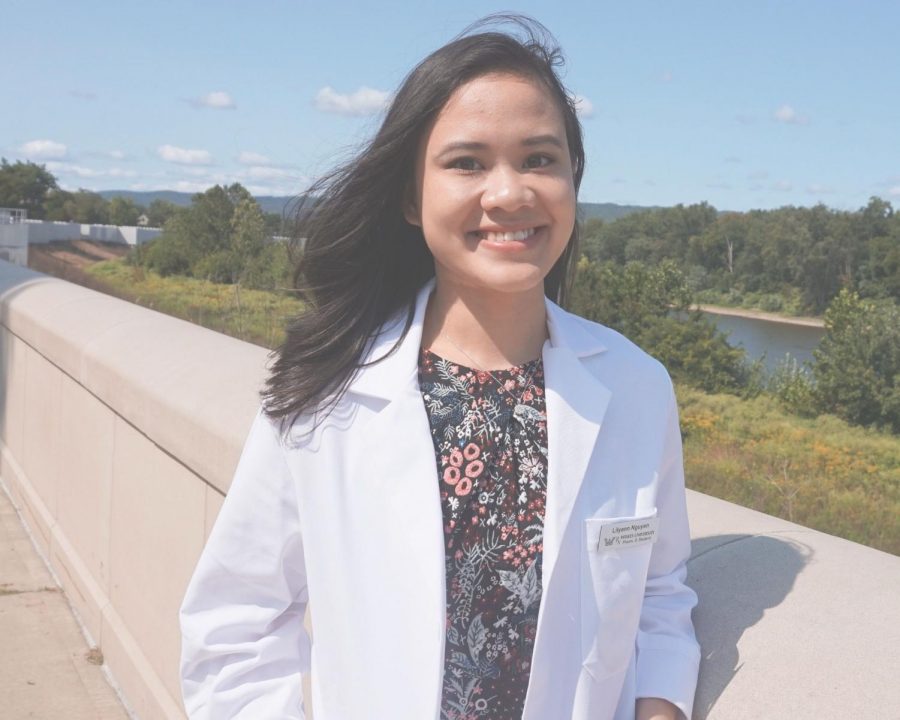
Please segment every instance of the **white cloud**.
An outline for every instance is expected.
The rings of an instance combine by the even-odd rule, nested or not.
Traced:
[[[581,95],[575,95],[575,108],[578,116],[585,119],[593,117],[594,113],[594,104],[588,99]]]
[[[671,71],[666,70],[662,73],[661,78],[662,82],[667,83],[671,82],[673,79],[673,75]]]
[[[898,185],[888,189],[888,194],[894,197],[900,197],[900,185]]]
[[[119,150],[111,150],[106,153],[107,156],[113,159],[122,160],[126,159],[126,155],[123,151]]]
[[[363,86],[351,94],[340,94],[329,86],[324,86],[317,94],[315,100],[315,106],[319,111],[345,115],[356,116],[372,115],[382,111],[387,105],[390,97],[390,93]]]
[[[196,107],[204,107],[216,109],[235,109],[237,106],[229,93],[222,91],[214,91],[198,98],[191,99],[189,102]]]
[[[66,174],[88,179],[93,178],[107,177],[116,178],[129,178],[138,176],[136,171],[117,168],[107,168],[103,169],[91,168],[66,162],[50,161],[46,165],[49,170],[56,173]]]
[[[170,186],[164,189],[173,189],[179,192],[194,193],[199,193],[204,192],[215,184],[215,183],[182,180],[176,182],[173,187]]]
[[[267,156],[258,153],[247,151],[242,151],[238,157],[238,162],[243,165],[262,166],[270,166],[274,164]]]
[[[43,139],[39,140],[34,140],[24,143],[18,150],[29,159],[49,159],[58,160],[66,157],[68,151],[66,145],[50,140]]]
[[[792,184],[788,181],[784,180],[779,180],[774,183],[773,188],[776,190],[784,192],[791,191],[793,188]]]
[[[775,111],[773,117],[779,122],[787,124],[795,124],[804,125],[808,123],[808,119],[806,116],[799,113],[790,105],[784,104]]]
[[[213,163],[212,155],[207,150],[190,149],[186,149],[166,144],[158,147],[157,152],[160,158],[168,162],[187,165],[208,165]]]
[[[806,190],[808,194],[817,195],[830,194],[835,192],[832,187],[817,183],[813,183],[808,186]]]
[[[295,177],[288,171],[278,168],[267,166],[254,166],[240,174],[244,177],[259,180],[263,180],[286,179]]]

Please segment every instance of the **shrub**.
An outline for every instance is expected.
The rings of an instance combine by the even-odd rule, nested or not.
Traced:
[[[844,289],[832,302],[825,314],[826,334],[814,353],[815,403],[821,411],[833,413],[857,424],[887,427],[900,433],[900,308],[892,301],[861,300],[858,295]]]

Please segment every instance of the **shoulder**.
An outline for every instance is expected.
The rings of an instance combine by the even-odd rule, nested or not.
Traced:
[[[661,363],[621,333],[609,327],[554,306],[551,317],[558,333],[565,338],[566,344],[579,355],[586,366],[606,387],[620,398],[629,398],[631,402],[639,403],[644,400],[657,407],[660,402],[674,402],[674,389],[669,373]]]

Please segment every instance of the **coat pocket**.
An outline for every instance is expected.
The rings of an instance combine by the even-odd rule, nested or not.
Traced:
[[[655,508],[651,513],[632,517],[601,518],[595,517],[584,520],[586,566],[582,579],[582,655],[584,668],[597,680],[621,671],[627,666],[634,651],[637,630],[641,612],[653,539],[642,539],[629,543],[612,542],[608,539],[616,533],[615,528],[624,528],[631,524],[640,527],[655,523]]]

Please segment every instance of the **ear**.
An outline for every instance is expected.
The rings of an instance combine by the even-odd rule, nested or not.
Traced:
[[[420,227],[422,226],[418,205],[415,198],[415,194],[412,186],[407,186],[404,193],[403,206],[403,213],[404,217],[409,224]]]

